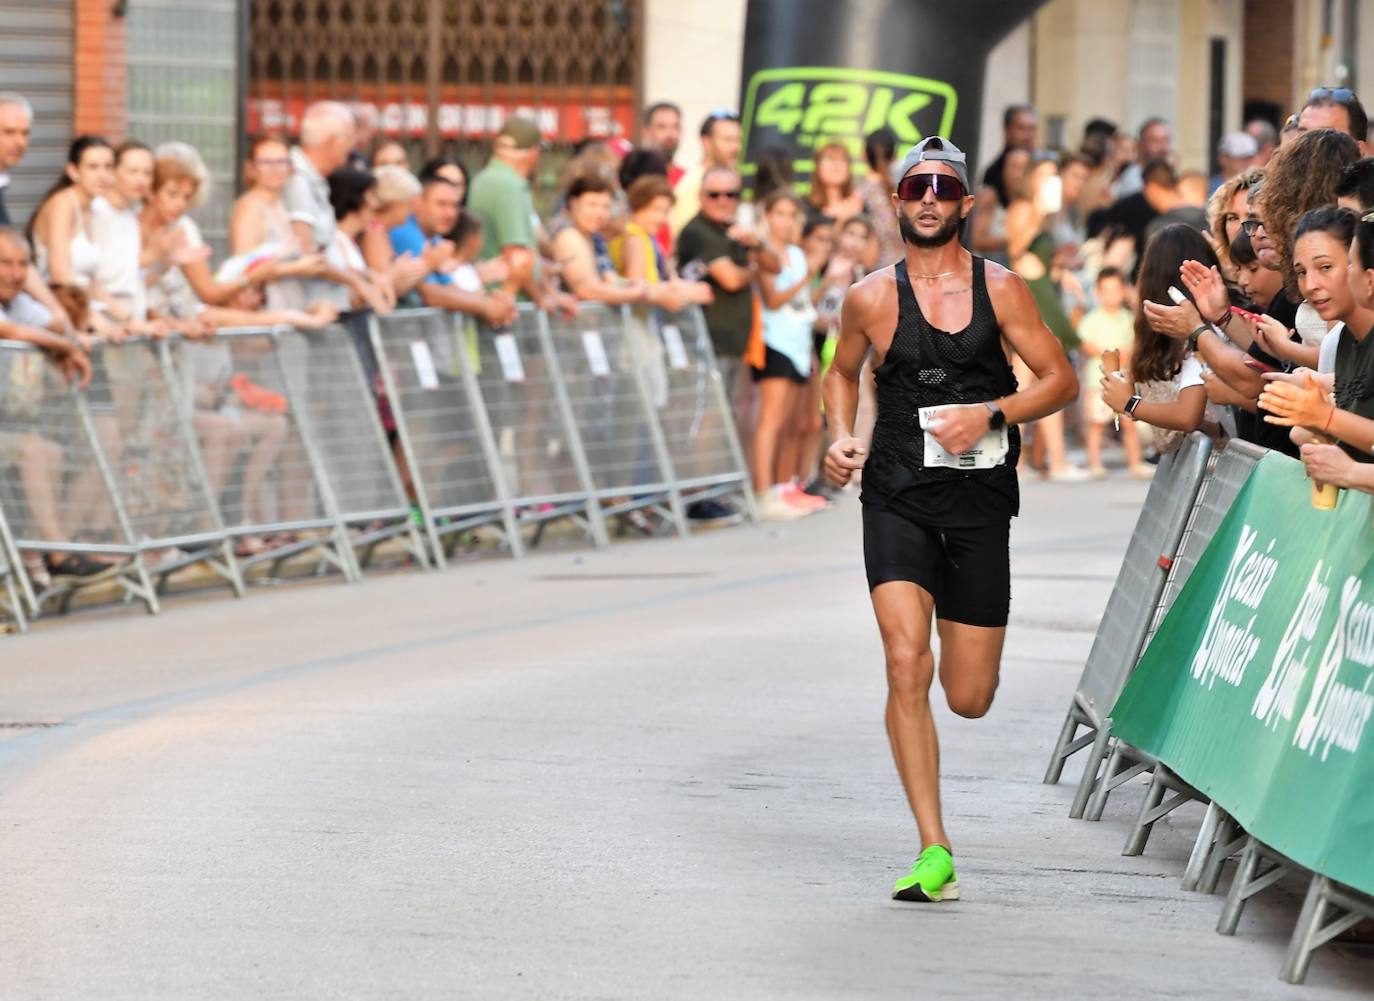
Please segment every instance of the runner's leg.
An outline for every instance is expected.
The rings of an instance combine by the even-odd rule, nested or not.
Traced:
[[[930,648],[930,630],[934,600],[928,591],[909,581],[890,581],[873,588],[872,599],[884,646],[888,685],[886,723],[894,760],[919,830],[923,849],[933,843],[949,847],[940,812],[938,739],[929,702],[929,691],[934,672],[934,657]]]
[[[940,640],[939,676],[949,707],[960,716],[975,719],[985,715],[992,703],[999,682],[1000,664],[1006,627],[977,626],[937,618],[936,624]]]
[[[997,688],[1009,606],[1010,586],[1009,549],[1009,522],[973,528],[947,529],[942,533],[944,559],[937,587],[941,597],[935,625],[940,638],[940,679],[950,709],[967,718],[981,718],[990,708]]]

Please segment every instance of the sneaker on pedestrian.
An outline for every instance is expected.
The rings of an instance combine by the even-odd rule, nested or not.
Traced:
[[[1155,467],[1144,463],[1140,463],[1130,468],[1129,472],[1130,478],[1137,480],[1153,480],[1155,473]]]
[[[707,499],[692,503],[687,509],[687,517],[696,527],[721,526],[736,524],[743,520],[743,515],[718,500],[712,499]]]
[[[912,902],[938,902],[959,899],[959,888],[950,852],[945,846],[936,844],[926,847],[912,866],[910,872],[895,882],[891,899]]]
[[[796,520],[807,516],[814,512],[788,502],[779,485],[757,494],[757,505],[760,518],[767,521],[787,521]]]
[[[1068,466],[1061,470],[1051,472],[1048,477],[1051,482],[1062,483],[1069,483],[1086,482],[1093,478],[1092,473],[1083,467],[1073,466]]]
[[[799,508],[808,513],[813,513],[827,507],[830,503],[826,498],[813,496],[804,492],[795,480],[778,485],[785,501],[795,507]]]
[[[1108,476],[1108,471],[1104,466],[1089,466],[1088,471],[1091,477],[1095,480],[1105,480]]]

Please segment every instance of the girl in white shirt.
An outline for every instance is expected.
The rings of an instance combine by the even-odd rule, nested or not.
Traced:
[[[1199,231],[1185,224],[1172,224],[1160,230],[1146,245],[1138,279],[1135,339],[1129,374],[1105,375],[1102,381],[1103,400],[1116,412],[1123,413],[1167,433],[1156,435],[1155,445],[1162,453],[1178,448],[1186,434],[1203,426],[1207,397],[1201,365],[1183,341],[1153,330],[1144,311],[1143,302],[1170,303],[1169,286],[1177,286],[1180,267],[1184,261],[1198,261],[1209,268],[1218,265],[1215,253]]]

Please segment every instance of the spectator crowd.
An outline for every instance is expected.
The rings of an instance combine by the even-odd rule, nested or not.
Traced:
[[[174,335],[209,344],[221,328],[281,324],[314,330],[414,304],[466,314],[492,330],[511,324],[521,300],[568,314],[582,301],[672,311],[701,306],[764,518],[805,518],[831,503],[817,470],[826,445],[820,389],[849,285],[904,253],[893,203],[896,135],[881,128],[857,147],[832,141],[809,153],[815,168],[804,185],[793,174],[800,150],[767,148],[742,167],[740,117],[723,109],[699,122],[700,163],[677,163],[683,115],[667,101],[646,108],[638,148],[622,140],[584,140],[561,174],[555,212],[540,219],[532,185],[545,143],[535,122],[516,115],[504,123],[481,170],[447,157],[419,164],[394,140],[363,149],[348,107],[324,101],[305,110],[297,139],[266,135],[251,143],[222,261],[213,257],[190,213],[208,193],[208,170],[192,146],[75,137],[64,168],[28,219],[10,219],[3,187],[26,153],[34,112],[21,94],[0,94],[0,338],[35,344],[47,361],[0,370],[0,475],[13,475],[43,538],[63,543],[93,526],[62,523],[90,482],[62,471],[60,449],[35,422],[32,401],[43,378],[88,383],[102,372],[99,344]],[[1004,113],[1005,146],[985,169],[964,238],[971,249],[1017,272],[1083,375],[1079,405],[1030,427],[1021,475],[1073,482],[1108,476],[1118,438],[1126,476],[1149,477],[1152,461],[1197,428],[1302,457],[1315,481],[1374,491],[1374,350],[1374,159],[1367,158],[1368,117],[1350,90],[1318,88],[1282,128],[1257,119],[1219,142],[1215,173],[1180,170],[1168,121],[1152,117],[1131,134],[1102,119],[1089,121],[1076,150],[1041,150],[1036,109],[1017,105]],[[226,368],[196,375],[196,426],[213,490],[241,455],[247,509],[286,445],[265,391]],[[64,550],[31,559],[35,579],[95,580],[114,571],[114,559]],[[720,500],[697,502],[688,514],[704,523],[739,517]],[[92,394],[91,411],[99,429],[131,401]]]

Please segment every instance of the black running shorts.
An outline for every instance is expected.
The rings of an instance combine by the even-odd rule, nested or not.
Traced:
[[[762,369],[755,368],[751,370],[753,374],[753,379],[755,383],[772,378],[784,378],[796,384],[803,385],[807,382],[809,377],[801,374],[788,356],[770,347],[766,347],[765,364]]]
[[[922,526],[892,511],[865,505],[863,509],[865,563],[870,590],[892,581],[911,581],[933,595],[936,618],[975,626],[996,627],[1007,625],[1010,595],[1009,552],[1009,520],[976,527],[942,529]]]

